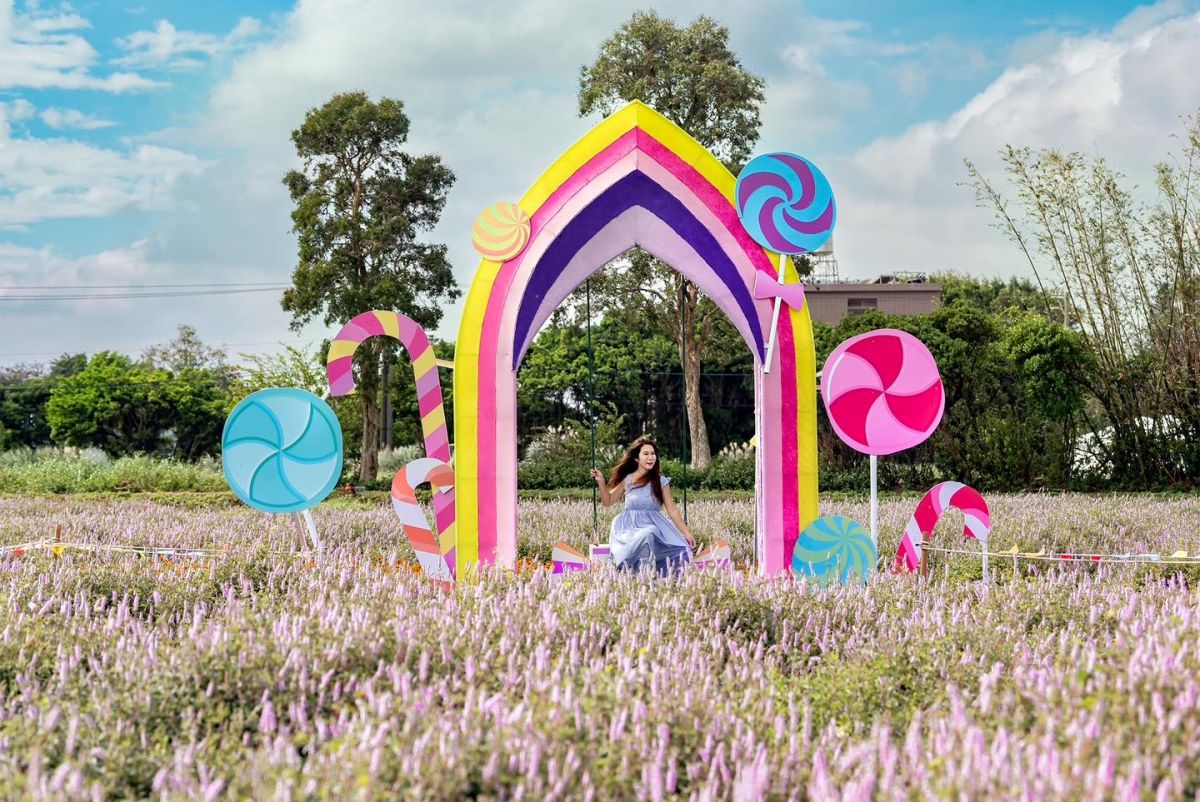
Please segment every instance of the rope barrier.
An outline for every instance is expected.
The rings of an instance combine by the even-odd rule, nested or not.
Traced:
[[[1048,552],[1022,552],[1015,549],[1004,551],[981,551],[965,549],[952,549],[921,544],[921,548],[925,551],[949,554],[960,554],[981,557],[985,555],[989,557],[1050,562],[1088,562],[1093,563],[1116,562],[1124,564],[1142,564],[1155,565],[1172,564],[1181,565],[1200,564],[1200,556],[1191,556],[1185,551],[1179,551],[1167,556],[1154,553],[1136,553],[1118,554]]]
[[[920,543],[921,548],[927,552],[1030,561],[1056,562],[1119,563],[1125,565],[1200,565],[1200,555],[1193,556],[1184,550],[1166,556],[1154,553],[1105,554],[1101,553],[1024,552],[1013,549],[1006,551],[983,551],[938,547]],[[230,554],[228,549],[197,549],[71,542],[48,539],[17,544],[0,546],[0,556],[50,549],[57,557],[67,550],[135,554],[152,557],[213,558]],[[311,550],[296,551],[271,551],[266,553],[278,556],[311,556]]]
[[[44,540],[6,546],[0,546],[0,555],[19,552],[24,553],[41,550],[51,550],[57,555],[67,550],[138,554],[143,556],[193,558],[214,558],[232,553],[227,549],[195,549],[113,544],[106,544],[71,542],[52,540]],[[270,551],[266,553],[277,556],[303,556],[312,554],[310,550],[300,551]]]

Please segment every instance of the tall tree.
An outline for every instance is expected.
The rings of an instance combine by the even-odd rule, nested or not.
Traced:
[[[701,16],[684,28],[652,12],[637,12],[601,45],[596,61],[580,69],[579,116],[598,112],[607,116],[627,101],[642,100],[685,130],[736,173],[748,158],[759,136],[759,108],[763,100],[764,80],[746,70],[728,44],[729,30],[709,17]],[[712,330],[712,318],[720,312],[682,275],[643,251],[635,250],[622,259],[624,271],[608,271],[592,287],[615,308],[623,308],[634,315],[668,317],[678,345],[686,383],[686,401],[693,466],[703,468],[711,462],[711,450],[700,398],[700,375],[705,343]],[[642,300],[640,304],[629,304],[630,297]]]
[[[1061,297],[1064,315],[1081,335],[1095,369],[1088,372],[1092,393],[1103,415],[1084,415],[1117,480],[1141,488],[1166,482],[1195,485],[1200,468],[1200,290],[1200,118],[1190,118],[1179,154],[1170,162],[1157,165],[1158,201],[1150,210],[1136,200],[1126,181],[1102,160],[1076,153],[1008,147],[1001,151],[1010,186],[996,185],[969,161],[967,167],[980,200],[996,212],[998,225],[1018,245],[1043,287],[1050,284]]]
[[[178,326],[178,334],[175,339],[167,343],[153,345],[144,350],[142,360],[152,367],[173,371],[180,371],[190,369],[206,369],[218,374],[226,372],[228,367],[226,363],[224,350],[218,347],[210,346],[202,341],[194,327],[185,324]]]
[[[219,375],[208,370],[189,367],[175,373],[137,363],[124,355],[102,351],[91,359],[84,370],[58,381],[51,391],[46,411],[52,437],[56,442],[77,447],[96,446],[115,456],[137,453],[157,454],[190,460],[219,450],[221,430],[229,405],[227,392],[219,385]]]
[[[291,216],[300,249],[292,286],[283,294],[282,307],[293,315],[294,330],[320,315],[326,325],[339,325],[364,311],[383,309],[405,313],[429,330],[437,326],[447,302],[459,295],[444,245],[422,242],[417,237],[436,225],[455,177],[437,155],[413,155],[403,150],[411,126],[400,101],[385,97],[374,103],[362,91],[336,95],[323,106],[310,110],[291,138],[304,167],[283,177],[295,206]],[[394,348],[376,337],[357,349],[355,364],[363,421],[360,478],[366,482],[375,478],[379,458],[381,360],[394,354]]]
[[[46,367],[39,363],[23,363],[0,369],[0,428],[5,435],[0,439],[4,448],[15,446],[36,447],[50,443],[50,429],[46,417],[46,405],[56,380],[52,371],[48,377]]]

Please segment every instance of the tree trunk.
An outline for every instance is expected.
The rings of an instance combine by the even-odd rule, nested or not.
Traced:
[[[711,454],[706,424],[704,420],[700,393],[701,357],[701,344],[696,336],[695,325],[700,290],[679,276],[678,308],[680,321],[680,352],[686,390],[685,403],[689,434],[689,448],[692,468],[699,470],[707,469],[711,463]]]
[[[686,338],[684,368],[686,387],[686,404],[690,441],[691,467],[700,470],[706,469],[711,463],[711,455],[706,423],[703,416],[703,408],[701,403],[700,384],[701,365],[699,344],[694,335]]]
[[[379,355],[371,348],[360,361],[360,375],[357,390],[361,398],[363,417],[363,434],[359,478],[364,483],[374,481],[378,472],[378,462],[381,414],[378,399],[380,386],[379,369]]]
[[[382,380],[382,419],[380,443],[382,452],[389,453],[393,450],[394,438],[394,408],[392,396],[392,358],[386,358],[383,365]]]

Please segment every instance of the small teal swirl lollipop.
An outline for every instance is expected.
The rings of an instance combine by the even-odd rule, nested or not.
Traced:
[[[343,462],[343,437],[339,420],[326,402],[309,392],[295,388],[269,388],[254,393],[240,402],[227,418],[222,436],[222,458],[225,477],[235,495],[250,506],[269,513],[294,513],[312,508],[332,492],[341,474]]]
[[[802,531],[795,545],[792,561],[793,572],[823,586],[835,583],[848,584],[853,577],[864,585],[875,568],[877,560],[877,549],[868,532],[857,522],[843,516],[824,516],[814,521]]]

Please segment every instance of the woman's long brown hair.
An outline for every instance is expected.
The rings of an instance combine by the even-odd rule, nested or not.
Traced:
[[[654,465],[634,486],[639,487],[649,483],[653,495],[660,506],[665,503],[661,480],[660,463],[657,445],[648,438],[642,437],[634,441],[626,451],[612,471],[608,480],[609,489],[615,488],[623,482],[626,477],[634,473],[638,468],[638,459],[641,448],[648,445],[653,448],[656,458]]]

